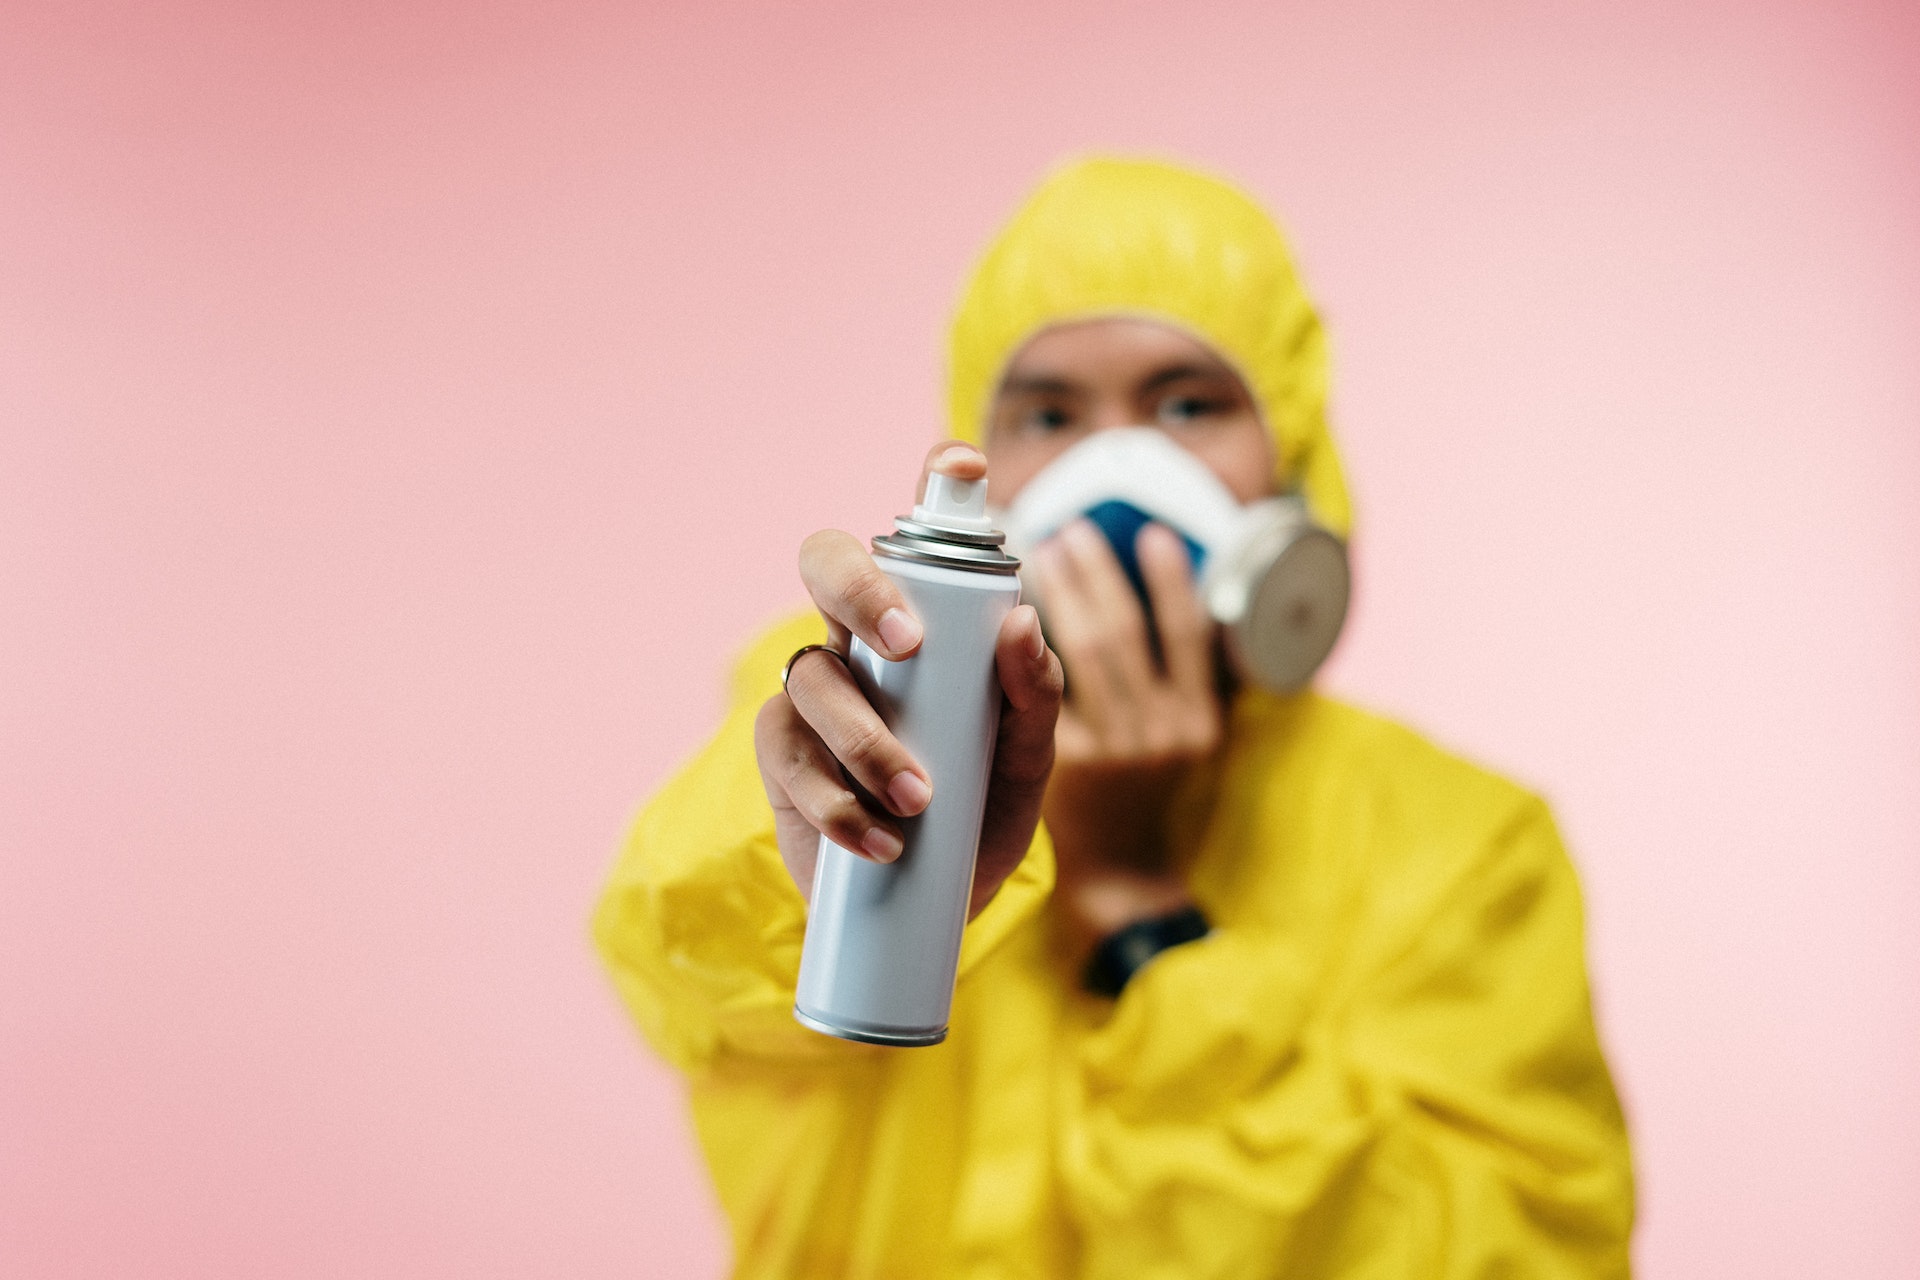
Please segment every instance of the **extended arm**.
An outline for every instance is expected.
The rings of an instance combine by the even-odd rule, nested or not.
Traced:
[[[1084,1095],[1073,1117],[1062,1181],[1085,1247],[1084,1276],[1624,1277],[1633,1200],[1624,1124],[1592,1027],[1576,881],[1543,805],[1528,800],[1440,890],[1418,902],[1375,904],[1372,924],[1354,926],[1344,955],[1291,947],[1283,935],[1233,927],[1164,954],[1144,968],[1082,1052]]]

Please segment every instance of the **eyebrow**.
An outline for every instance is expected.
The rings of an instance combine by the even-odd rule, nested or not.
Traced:
[[[1193,363],[1181,363],[1159,370],[1144,381],[1139,389],[1143,393],[1152,391],[1172,383],[1190,378],[1218,381],[1232,380],[1233,376],[1229,371],[1218,366]]]
[[[1228,370],[1216,365],[1182,362],[1155,371],[1140,384],[1139,391],[1142,395],[1172,383],[1191,378],[1218,381],[1231,380],[1234,375]],[[1055,374],[1038,373],[1023,375],[1009,375],[1001,385],[997,394],[1074,394],[1083,388],[1072,380]]]
[[[1073,382],[1059,376],[1046,374],[1008,376],[999,387],[999,394],[1070,394],[1079,389]]]

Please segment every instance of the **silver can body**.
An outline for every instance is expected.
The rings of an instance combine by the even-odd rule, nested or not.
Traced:
[[[922,814],[904,821],[904,851],[891,865],[875,864],[821,837],[796,994],[795,1017],[814,1030],[852,1040],[901,1046],[935,1044],[946,1036],[1001,706],[994,654],[1001,623],[1019,601],[1018,577],[879,556],[874,562],[896,582],[924,627],[925,639],[914,657],[888,662],[855,638],[849,664],[866,697],[931,778],[932,798]]]

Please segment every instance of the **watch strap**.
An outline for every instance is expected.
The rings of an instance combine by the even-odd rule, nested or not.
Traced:
[[[1082,985],[1088,992],[1115,999],[1135,974],[1161,951],[1203,938],[1211,932],[1211,926],[1197,907],[1189,905],[1170,913],[1137,921],[1109,935],[1095,948],[1083,974]]]

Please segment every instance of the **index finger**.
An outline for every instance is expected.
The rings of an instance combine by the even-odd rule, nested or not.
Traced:
[[[828,624],[831,644],[844,655],[848,650],[848,634],[855,635],[888,660],[906,658],[918,648],[925,632],[910,611],[898,586],[875,565],[870,555],[852,535],[838,530],[824,530],[811,535],[801,544],[800,574],[812,600]]]
[[[925,633],[895,583],[879,570],[859,542],[846,533],[831,529],[813,534],[802,544],[800,560],[801,577],[827,624],[832,645],[845,654],[849,635],[855,635],[891,661],[909,656],[918,648]],[[925,456],[916,487],[916,502],[923,498],[928,477],[936,472],[958,480],[975,481],[986,476],[986,456],[975,446],[953,438],[936,445]]]
[[[1154,522],[1142,527],[1136,538],[1136,551],[1147,588],[1167,676],[1176,686],[1195,698],[1210,693],[1213,687],[1212,622],[1196,591],[1189,553],[1181,538],[1170,527]]]
[[[957,480],[973,481],[985,478],[987,471],[986,456],[976,446],[957,439],[948,439],[932,447],[925,457],[915,492],[917,502],[924,498],[927,480],[930,474],[937,472]]]

